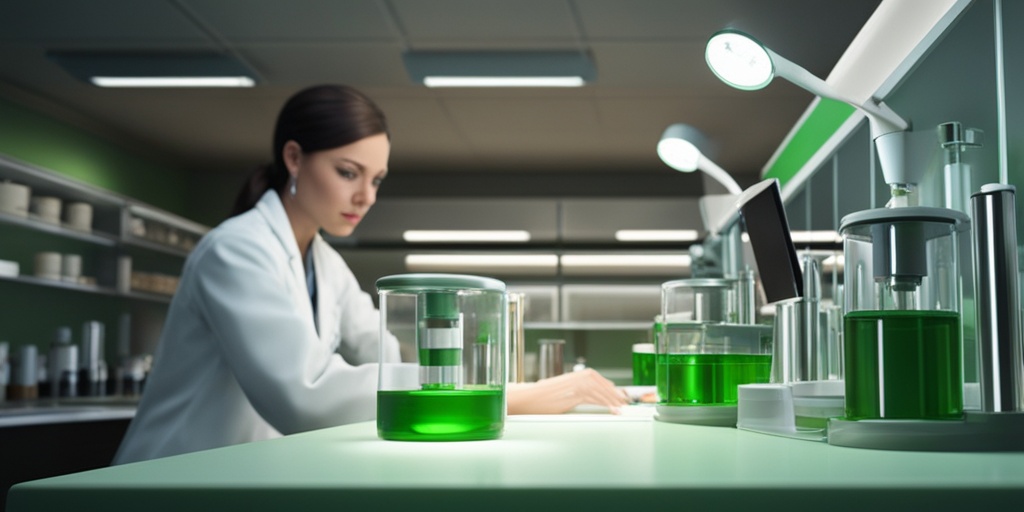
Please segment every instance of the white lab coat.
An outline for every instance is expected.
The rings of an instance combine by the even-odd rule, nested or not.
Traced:
[[[360,290],[359,285],[339,254],[318,235],[312,245],[318,304],[315,327],[301,254],[277,192],[267,191],[252,210],[228,220],[207,234],[187,259],[180,284],[170,308],[142,399],[114,461],[124,463],[229,445],[374,418],[376,404],[377,361],[380,320],[370,296]],[[397,340],[387,335],[385,359],[399,360]]]

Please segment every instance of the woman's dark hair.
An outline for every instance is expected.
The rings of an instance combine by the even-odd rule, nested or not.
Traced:
[[[260,167],[247,182],[237,196],[231,216],[237,215],[251,209],[266,191],[272,189],[282,192],[288,184],[290,176],[283,161],[283,148],[288,141],[295,141],[305,153],[341,147],[371,136],[383,133],[390,137],[383,112],[370,98],[353,88],[341,85],[320,85],[304,89],[295,94],[285,103],[277,118],[273,141],[274,160],[272,164]]]

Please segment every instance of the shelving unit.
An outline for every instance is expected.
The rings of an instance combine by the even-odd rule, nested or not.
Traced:
[[[86,231],[47,222],[29,215],[24,217],[0,211],[0,228],[13,228],[22,231],[29,241],[35,239],[33,233],[58,239],[85,243],[98,249],[89,252],[96,254],[94,265],[96,284],[85,284],[34,277],[28,254],[17,254],[17,248],[0,246],[0,259],[18,259],[20,271],[18,276],[3,276],[0,281],[14,283],[160,303],[169,303],[171,294],[155,292],[151,290],[132,288],[129,283],[118,282],[126,277],[118,273],[118,258],[142,254],[137,249],[145,250],[147,259],[173,257],[175,267],[180,267],[181,262],[210,228],[150,206],[131,198],[80,182],[46,169],[0,155],[0,181],[8,181],[30,187],[32,196],[50,196],[60,198],[64,205],[74,202],[85,202],[93,207],[92,230]],[[157,274],[173,280],[176,276]],[[15,253],[18,258],[9,258],[10,253]]]

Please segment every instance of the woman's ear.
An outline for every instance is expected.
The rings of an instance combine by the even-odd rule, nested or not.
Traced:
[[[288,171],[291,176],[296,176],[303,156],[302,150],[298,143],[292,140],[288,140],[282,148],[282,154],[284,163]]]

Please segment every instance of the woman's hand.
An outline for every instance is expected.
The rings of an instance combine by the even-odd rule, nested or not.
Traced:
[[[613,413],[617,413],[619,407],[629,403],[627,395],[595,370],[589,369],[568,373],[531,383],[508,383],[507,394],[508,414],[557,414],[566,412],[581,404],[588,404],[608,407]]]

